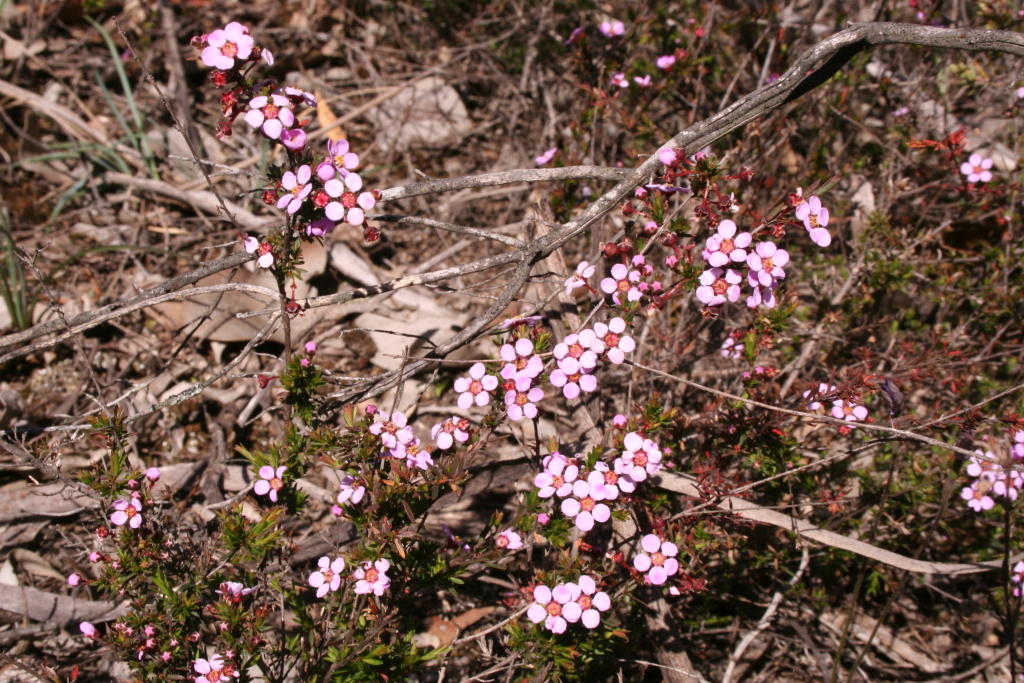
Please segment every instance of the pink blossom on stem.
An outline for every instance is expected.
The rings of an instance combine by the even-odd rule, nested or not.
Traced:
[[[589,370],[595,368],[598,358],[596,352],[592,350],[591,346],[596,337],[592,330],[585,330],[578,334],[574,333],[567,336],[563,342],[556,345],[553,351],[554,358],[560,361],[567,357],[577,360],[582,368]],[[584,333],[587,333],[586,338],[590,340],[584,344]]]
[[[335,141],[328,141],[327,145],[328,153],[328,159],[335,169],[343,175],[341,176],[347,176],[349,171],[356,169],[360,162],[358,155],[349,151],[350,146],[347,140],[342,139]]]
[[[495,540],[496,547],[501,550],[509,550],[513,551],[523,547],[522,537],[517,533],[511,529],[507,529],[498,534]]]
[[[352,475],[347,475],[339,484],[341,491],[336,498],[339,505],[347,503],[353,505],[360,503],[364,496],[366,490],[364,486],[358,484],[356,479]]]
[[[500,356],[506,363],[501,372],[501,376],[506,379],[512,379],[523,376],[533,379],[540,375],[543,370],[543,362],[540,357],[534,354],[534,343],[527,338],[520,338],[513,344],[504,344],[499,351]]]
[[[480,407],[488,405],[491,397],[489,392],[494,391],[498,386],[499,382],[495,376],[486,374],[485,366],[481,363],[477,363],[470,367],[469,378],[458,378],[454,384],[454,390],[460,393],[458,404],[460,408],[464,410],[475,404]]]
[[[225,71],[231,70],[235,65],[235,59],[244,60],[250,56],[254,42],[253,38],[248,34],[248,28],[237,22],[231,22],[223,29],[213,31],[206,39],[207,47],[203,49],[200,59],[207,66]]]
[[[588,334],[589,330],[581,331],[581,342],[588,344],[592,350],[601,349],[606,353],[608,360],[614,364],[621,364],[625,359],[625,353],[632,352],[635,348],[635,342],[630,336],[623,334],[626,330],[626,322],[620,317],[614,317],[607,324],[599,322],[594,324],[593,331],[593,338]]]
[[[597,380],[595,376],[590,374],[590,370],[583,368],[579,362],[570,356],[566,356],[558,361],[558,368],[551,373],[549,382],[556,387],[561,388],[566,399],[576,399],[580,394],[581,390],[591,393],[597,389]]]
[[[743,345],[739,343],[734,337],[727,337],[723,342],[720,349],[720,354],[723,358],[732,359],[737,359],[742,358],[743,352]]]
[[[67,578],[67,585],[74,587],[79,586],[82,581],[82,577],[76,573],[71,573]]]
[[[527,611],[527,617],[535,624],[543,622],[545,627],[550,631],[557,634],[564,633],[567,627],[567,622],[563,615],[563,606],[572,601],[572,591],[565,585],[556,586],[554,590],[542,585],[537,585],[533,593],[535,601]]]
[[[282,209],[287,207],[288,214],[295,214],[301,207],[303,202],[312,190],[311,177],[311,168],[307,165],[303,165],[298,170],[297,174],[290,171],[285,172],[282,177],[282,186],[286,192],[278,201],[277,207]]]
[[[282,131],[286,128],[291,128],[295,122],[294,114],[290,108],[287,98],[279,95],[254,97],[249,103],[250,108],[245,117],[245,121],[252,127],[261,131],[267,137],[271,139],[279,139]]]
[[[613,426],[617,429],[624,429],[627,425],[628,421],[625,415],[621,414],[616,414],[613,418],[612,422]]]
[[[599,31],[608,38],[611,38],[623,35],[625,31],[625,26],[623,22],[618,20],[600,22]]]
[[[541,387],[532,387],[532,380],[529,376],[520,374],[515,380],[515,388],[508,391],[505,395],[506,412],[508,419],[518,422],[524,417],[531,419],[537,418],[538,412],[536,404],[543,399],[544,393]]]
[[[747,261],[747,253],[746,249],[750,244],[752,240],[750,233],[744,232],[737,234],[737,225],[731,220],[726,219],[721,222],[717,229],[717,233],[708,238],[702,254],[711,266],[718,267],[724,267],[732,262],[741,263]]]
[[[633,567],[641,572],[646,572],[645,581],[650,584],[659,585],[664,584],[669,577],[677,573],[679,569],[679,564],[675,557],[678,553],[678,548],[675,544],[668,542],[662,542],[655,534],[648,534],[641,539],[641,546],[644,552],[637,554],[633,560]]]
[[[431,435],[440,449],[448,449],[456,442],[463,443],[469,439],[469,434],[468,430],[470,425],[468,420],[456,416],[434,426],[431,431]]]
[[[671,54],[658,57],[656,61],[656,66],[663,71],[670,71],[676,62],[676,57]]]
[[[95,626],[88,622],[80,622],[80,629],[81,633],[87,637],[92,638],[96,638],[98,632]]]
[[[868,410],[863,406],[855,404],[851,402],[840,399],[833,402],[833,406],[831,409],[832,416],[838,419],[854,422],[866,419],[868,415]]]
[[[831,239],[830,233],[825,228],[829,221],[829,210],[822,205],[818,196],[812,196],[796,207],[795,214],[797,219],[803,222],[813,242],[823,248],[829,246]]]
[[[623,446],[623,454],[614,463],[615,471],[620,474],[628,475],[632,481],[637,482],[645,480],[649,474],[654,474],[661,469],[662,453],[656,443],[649,439],[645,439],[635,432],[630,432],[624,437]]]
[[[625,265],[620,263],[614,265],[611,270],[611,277],[603,279],[600,286],[602,291],[611,295],[614,302],[621,306],[620,295],[625,293],[627,301],[632,302],[641,299],[643,295],[636,285],[641,279],[640,271],[630,269]]]
[[[240,676],[239,672],[235,670],[233,666],[224,662],[222,657],[218,654],[212,654],[208,660],[202,658],[195,660],[193,667],[196,673],[201,674],[195,679],[197,683],[217,683],[223,681],[227,678]]]
[[[696,299],[709,306],[720,306],[727,302],[736,302],[740,295],[740,284],[743,280],[736,270],[713,267],[702,273],[699,279],[700,285],[696,291]]]
[[[576,527],[583,531],[588,531],[592,529],[595,522],[606,522],[610,517],[610,507],[599,501],[607,499],[603,484],[595,486],[588,481],[580,479],[573,484],[573,494],[576,498],[565,498],[561,504],[561,510],[566,517],[573,518]]]
[[[325,556],[320,558],[318,562],[319,570],[312,573],[308,580],[310,586],[317,589],[316,594],[318,598],[322,598],[329,592],[336,591],[340,588],[341,580],[340,572],[344,569],[345,563],[344,559],[340,557],[336,558],[332,561],[329,557]]]
[[[151,482],[157,482],[160,478],[161,474],[159,469],[155,467],[147,468],[145,475]]]
[[[281,131],[280,138],[283,145],[288,149],[294,152],[302,151],[306,147],[307,138],[306,134],[302,129],[296,128],[292,129],[288,128]]]
[[[618,497],[619,492],[627,494],[634,492],[636,488],[636,484],[630,476],[626,474],[622,474],[612,469],[605,462],[597,462],[594,467],[594,471],[588,476],[588,482],[592,482],[596,478],[595,475],[600,477],[603,484],[607,499],[614,499]]]
[[[556,451],[546,458],[544,464],[545,470],[535,476],[534,483],[539,489],[538,494],[540,498],[549,498],[554,495],[564,498],[572,492],[572,484],[577,478],[579,474],[579,467],[570,463],[567,459]]]
[[[597,581],[592,577],[583,574],[574,585],[578,587],[573,592],[573,602],[566,604],[563,613],[567,621],[574,622],[578,619],[587,629],[595,629],[600,623],[600,613],[608,610],[611,606],[611,600],[607,593],[597,590]]]
[[[627,88],[629,85],[629,83],[623,72],[613,74],[610,80],[610,85],[621,88]]]
[[[990,510],[994,507],[994,500],[987,494],[991,487],[991,482],[980,479],[970,486],[963,488],[961,494],[962,499],[966,500],[969,507],[976,512],[980,512]]]
[[[556,146],[547,150],[540,155],[535,158],[535,164],[538,166],[542,166],[548,164],[553,158],[558,151],[558,147]]]
[[[985,182],[989,182],[993,177],[990,170],[994,164],[992,158],[983,158],[979,153],[972,153],[967,161],[960,166],[961,173],[965,175],[969,183]]]
[[[391,580],[386,574],[391,564],[385,559],[381,559],[372,563],[368,561],[363,562],[361,567],[354,572],[353,577],[356,581],[354,592],[358,594],[365,594],[372,593],[380,597],[390,587]]]
[[[119,500],[114,503],[115,512],[111,516],[111,522],[119,527],[127,522],[131,528],[137,529],[141,525],[143,520],[142,513],[143,507],[141,501],[137,498],[132,498],[129,500]]]
[[[633,80],[640,88],[645,89],[651,85],[652,78],[650,74],[647,74],[642,77],[634,77]]]
[[[583,261],[577,266],[575,274],[565,281],[566,293],[568,295],[575,289],[586,285],[586,280],[595,274],[595,266],[591,265],[586,261]]]
[[[391,415],[382,411],[378,411],[375,416],[375,422],[369,426],[369,431],[373,434],[380,436],[385,446],[389,448],[394,448],[399,444],[408,444],[415,438],[411,428],[407,426],[407,417],[402,413],[397,411]]]
[[[269,494],[270,500],[276,503],[278,500],[278,491],[282,489],[284,484],[282,478],[284,473],[288,468],[284,466],[280,466],[275,469],[268,465],[263,465],[258,472],[260,478],[254,485],[254,492],[258,495],[265,495]]]
[[[810,398],[813,391],[815,399],[834,394],[838,389],[834,386],[830,386],[824,383],[820,383],[816,391],[810,390],[806,391],[802,394],[804,398]],[[817,399],[806,405],[807,409],[812,411],[821,409],[822,405]]]

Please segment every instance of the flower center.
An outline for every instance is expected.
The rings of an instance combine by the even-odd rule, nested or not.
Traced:
[[[131,518],[137,515],[138,513],[137,509],[133,505],[129,505],[124,511],[127,517]]]
[[[318,208],[322,208],[326,207],[330,200],[329,196],[325,192],[318,190],[313,193],[312,198],[312,202],[314,206]]]
[[[818,219],[817,214],[809,214],[808,218],[812,228],[816,228],[820,227]]]
[[[220,680],[221,676],[221,672],[217,670],[213,670],[206,674],[206,679],[212,683],[215,683]]]
[[[644,467],[648,464],[648,458],[645,452],[639,452],[634,454],[633,461],[634,465]]]
[[[762,258],[762,270],[767,271],[772,271],[775,267],[772,258]]]
[[[844,415],[849,415],[853,414],[853,409],[852,405],[848,404],[844,404],[843,409]]]
[[[323,576],[325,584],[328,584],[333,580],[334,576],[334,572],[329,569],[325,569],[321,572]]]
[[[517,370],[521,370],[525,369],[528,363],[528,358],[523,356],[518,356],[514,362],[515,366]]]
[[[352,208],[356,205],[357,201],[356,195],[351,192],[345,192],[341,197],[341,201],[342,205],[346,208]]]
[[[562,606],[552,599],[545,607],[546,612],[551,616],[554,617],[560,616],[562,611]]]
[[[482,383],[478,380],[475,379],[470,382],[469,391],[475,395],[481,393],[483,389]]]
[[[525,392],[518,392],[515,399],[515,403],[521,406],[525,405],[530,402],[528,397]]]
[[[339,168],[344,167],[344,155],[337,155],[333,157],[334,164]]]
[[[268,103],[263,109],[263,113],[266,119],[277,119],[279,112],[279,107],[272,103]]]
[[[379,578],[379,573],[375,568],[370,568],[365,571],[364,577],[367,582],[372,583],[376,583]]]
[[[235,58],[238,52],[238,48],[237,45],[231,42],[226,42],[224,46],[221,49],[222,54],[228,57]]]
[[[618,291],[623,292],[627,292],[630,288],[630,282],[625,279],[618,281],[617,286]]]
[[[592,604],[592,600],[590,596],[584,594],[580,596],[577,600],[577,602],[583,611],[591,608]]]
[[[397,426],[393,422],[389,421],[383,424],[382,430],[388,433],[393,434],[397,433]]]
[[[305,186],[299,183],[297,183],[290,191],[293,196],[298,197],[303,190]]]
[[[283,486],[283,482],[279,477],[275,477],[270,479],[269,483],[271,487],[275,490],[280,490]]]
[[[456,429],[456,425],[451,421],[447,421],[443,424],[442,431],[448,434],[452,434]]]
[[[581,371],[572,375],[567,375],[567,383],[579,383],[580,380],[583,374]]]
[[[577,343],[569,347],[569,355],[575,359],[579,359],[583,354],[586,350],[581,345]]]
[[[503,535],[499,535],[495,541],[497,548],[503,549],[507,547],[509,543],[509,539]]]
[[[560,475],[554,475],[552,478],[552,485],[555,489],[562,487],[566,483],[564,477]]]
[[[711,286],[712,289],[715,294],[720,296],[724,296],[729,288],[729,284],[722,278],[718,278]]]
[[[975,174],[981,174],[984,170],[984,168],[980,166],[975,166],[974,165],[973,170]]]
[[[608,471],[604,473],[604,478],[605,484],[610,485],[616,485],[619,478],[619,476],[616,472]]]
[[[725,239],[720,243],[719,251],[725,254],[729,254],[736,249],[735,244],[733,240],[729,239]]]
[[[657,566],[663,566],[667,559],[665,555],[659,551],[658,552],[652,553],[650,557],[652,565]]]
[[[590,512],[594,509],[596,505],[596,501],[589,496],[587,496],[580,500],[580,507],[583,511]]]
[[[613,348],[617,347],[620,338],[617,334],[609,332],[603,339],[605,346],[609,348]]]

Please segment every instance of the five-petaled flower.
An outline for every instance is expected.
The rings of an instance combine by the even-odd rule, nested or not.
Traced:
[[[506,406],[506,413],[509,420],[518,422],[524,417],[535,419],[538,414],[536,403],[543,399],[544,393],[542,388],[532,386],[532,377],[521,373],[514,381],[514,388],[506,392],[504,399]]]
[[[270,500],[276,503],[278,500],[278,491],[283,488],[283,475],[288,467],[282,466],[275,468],[268,465],[263,465],[258,472],[260,478],[254,485],[254,492],[258,495],[266,495],[269,493]]]
[[[431,431],[431,435],[439,449],[446,449],[451,447],[456,442],[463,443],[468,440],[470,424],[465,418],[453,417],[441,423],[434,425]]]
[[[821,247],[827,247],[831,242],[831,235],[825,227],[829,221],[829,212],[827,208],[823,207],[819,197],[812,196],[796,207],[795,214],[797,219],[802,221],[813,242]]]
[[[115,511],[111,516],[111,522],[116,525],[120,526],[126,523],[132,528],[136,529],[141,525],[143,520],[142,513],[143,507],[141,501],[137,498],[132,498],[128,500],[118,500],[113,505]]]
[[[601,283],[601,290],[611,295],[614,302],[618,305],[624,304],[620,299],[620,294],[625,294],[627,301],[634,302],[642,298],[643,294],[636,284],[642,279],[639,270],[630,270],[626,265],[619,263],[611,267],[611,277],[604,278]]]
[[[654,441],[644,438],[635,432],[630,432],[624,437],[623,446],[623,455],[614,461],[614,466],[617,473],[628,475],[632,481],[637,482],[645,480],[649,474],[654,474],[661,469],[662,454],[660,449]]]
[[[244,60],[250,56],[254,42],[253,38],[249,35],[248,28],[237,22],[230,22],[225,28],[213,31],[207,38],[207,46],[203,49],[200,57],[205,65],[224,71],[232,69],[235,65],[235,59]]]
[[[257,260],[257,264],[263,268],[268,268],[272,266],[274,262],[271,245],[268,243],[260,243],[257,238],[249,236],[242,242],[247,253],[259,253],[260,255]]]
[[[534,590],[534,602],[527,611],[527,616],[534,624],[543,622],[546,628],[556,634],[565,632],[567,625],[567,621],[563,615],[564,606],[573,601],[573,591],[566,585],[559,585],[553,590],[544,585],[537,585]]]
[[[575,274],[565,281],[566,293],[568,295],[575,289],[586,285],[586,280],[595,274],[595,266],[591,265],[586,261],[583,261],[577,266]]]
[[[319,570],[312,573],[307,581],[311,587],[317,588],[316,594],[318,598],[322,598],[329,592],[336,591],[340,588],[341,580],[340,572],[344,569],[345,563],[344,559],[340,557],[336,558],[332,561],[329,557],[325,556],[320,558],[318,562]]]
[[[832,416],[836,418],[852,422],[866,419],[868,415],[868,410],[863,406],[851,402],[840,399],[833,402],[833,406],[831,409]]]
[[[580,333],[581,342],[586,344],[597,353],[599,349],[606,354],[607,359],[614,364],[621,364],[625,359],[625,353],[632,352],[635,348],[635,342],[630,336],[623,334],[626,330],[626,321],[620,317],[614,317],[607,324],[599,322],[594,324],[593,331],[585,330]]]
[[[780,249],[772,242],[765,242],[758,243],[753,252],[747,256],[747,264],[750,269],[751,276],[755,277],[761,287],[769,287],[778,279],[785,279],[785,274],[783,267],[789,262],[789,254],[784,250]]]
[[[347,475],[340,483],[341,492],[337,495],[337,501],[339,505],[348,503],[354,505],[358,504],[363,498],[365,494],[365,487],[358,484],[356,479],[352,475]]]
[[[245,117],[245,121],[254,128],[261,130],[269,139],[278,139],[285,128],[291,128],[295,122],[294,114],[290,108],[288,99],[280,95],[271,95],[254,97],[249,103],[250,108]]]
[[[554,495],[565,498],[573,491],[573,483],[579,475],[579,469],[577,465],[569,463],[568,459],[555,451],[544,459],[544,471],[536,475],[533,483],[539,488],[538,495],[542,498],[549,498]]]
[[[606,37],[611,38],[623,35],[625,31],[625,26],[623,22],[618,20],[614,20],[610,21],[605,21],[600,23],[599,28],[600,32]]]
[[[676,61],[676,57],[671,54],[658,57],[656,61],[656,66],[663,71],[671,70]]]
[[[624,73],[620,72],[621,73],[616,73],[611,77],[610,82],[611,85],[621,88],[626,88],[630,85]]]
[[[513,344],[504,344],[499,351],[501,357],[506,363],[500,374],[504,379],[511,380],[523,376],[533,379],[540,375],[543,370],[543,362],[540,357],[534,354],[534,343],[527,338],[520,338]]]
[[[343,177],[347,177],[348,173],[358,167],[360,161],[358,155],[349,151],[350,147],[348,141],[343,139],[335,141],[329,141],[327,145],[328,151],[328,159],[333,166]],[[325,182],[333,177],[329,178],[325,178]]]
[[[397,411],[391,415],[380,410],[376,415],[377,420],[369,426],[369,430],[372,434],[380,436],[385,446],[390,449],[394,449],[400,444],[405,445],[410,443],[415,438],[412,430],[407,425],[407,417],[402,413]]]
[[[459,392],[458,406],[464,410],[475,404],[480,407],[486,406],[490,401],[490,392],[495,390],[498,386],[498,380],[495,376],[486,374],[485,366],[481,363],[475,363],[469,370],[469,378],[461,377],[455,380],[454,387],[455,391]]]
[[[645,581],[650,584],[659,585],[664,584],[669,576],[676,574],[679,569],[679,564],[675,557],[678,553],[678,547],[670,542],[662,542],[660,538],[652,533],[642,537],[641,546],[645,552],[637,554],[633,560],[633,567],[641,572],[646,572]]]
[[[195,660],[193,667],[196,673],[201,674],[196,679],[196,683],[218,683],[232,677],[239,677],[239,672],[229,663],[225,663],[222,657],[218,654],[212,654],[208,660],[202,658]]]
[[[523,546],[522,537],[517,533],[511,529],[506,529],[497,535],[495,539],[495,544],[498,549],[505,550],[517,550]]]
[[[386,572],[390,567],[390,563],[385,559],[381,559],[372,563],[368,561],[363,562],[361,567],[352,574],[356,582],[353,593],[364,594],[373,593],[380,597],[389,587],[391,582]]]
[[[279,200],[277,206],[280,210],[287,207],[288,214],[295,214],[301,207],[303,202],[313,189],[310,181],[312,173],[309,165],[303,165],[298,170],[298,174],[288,171],[283,174],[281,182],[285,192]]]
[[[747,257],[746,247],[750,245],[752,238],[749,232],[737,233],[737,225],[731,220],[725,219],[718,225],[717,233],[708,238],[702,255],[712,267],[724,267],[732,262],[741,263],[746,261]]]
[[[540,155],[535,158],[535,162],[537,166],[541,166],[545,165],[551,161],[558,150],[557,145],[547,150]]]
[[[610,508],[600,501],[608,499],[604,484],[592,484],[587,480],[579,479],[574,482],[572,491],[575,498],[565,498],[561,504],[561,510],[566,517],[574,518],[575,526],[582,531],[588,531],[592,529],[595,522],[606,522],[610,517]]]
[[[713,267],[702,273],[699,279],[700,286],[696,290],[697,299],[708,306],[720,306],[727,302],[734,302],[738,300],[740,295],[740,285],[742,278],[736,270]]]
[[[566,605],[562,612],[568,622],[576,622],[576,616],[587,629],[594,629],[600,624],[600,612],[607,611],[611,606],[611,600],[607,593],[597,590],[597,581],[592,577],[583,574],[575,584],[567,584],[576,587],[573,591],[573,602]]]
[[[993,176],[990,170],[994,164],[992,158],[983,158],[979,153],[972,153],[968,160],[961,165],[960,169],[970,183],[987,182],[991,180]]]
[[[723,342],[720,349],[720,354],[723,358],[732,359],[738,359],[742,357],[744,348],[734,337],[727,337]]]

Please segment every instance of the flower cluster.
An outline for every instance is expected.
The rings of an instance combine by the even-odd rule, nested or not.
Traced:
[[[557,452],[553,452],[542,460],[543,471],[535,476],[534,485],[539,489],[538,496],[543,499],[555,497],[562,498],[559,508],[566,517],[573,520],[575,526],[582,531],[590,531],[596,523],[604,523],[610,519],[611,510],[607,503],[618,499],[621,494],[630,494],[635,491],[637,482],[647,477],[648,471],[641,467],[643,473],[640,479],[633,476],[634,456],[646,466],[650,464],[651,456],[641,451],[639,455],[627,450],[611,467],[605,462],[596,462],[592,470],[586,471],[580,467],[578,457],[570,459]],[[657,461],[661,461],[661,453],[654,444]],[[659,464],[650,472],[657,471]]]
[[[967,474],[976,480],[961,490],[961,497],[973,511],[980,512],[992,509],[995,503],[993,496],[1000,496],[1012,501],[1016,500],[1019,491],[1024,485],[1024,474],[1008,467],[1004,467],[997,462],[994,453],[975,450],[980,455],[984,455],[987,459],[971,457],[967,469]]]
[[[587,629],[594,629],[600,624],[601,613],[611,608],[611,600],[607,593],[598,590],[597,581],[592,577],[583,574],[577,581],[557,585],[553,589],[542,584],[535,587],[533,592],[534,602],[527,611],[527,617],[535,624],[544,623],[544,627],[554,633],[564,633],[569,623],[581,622]]]

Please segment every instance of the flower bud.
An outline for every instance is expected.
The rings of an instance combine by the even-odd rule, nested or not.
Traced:
[[[161,473],[159,469],[155,467],[150,467],[152,468],[147,469],[145,475],[151,482],[155,482],[159,480],[161,476]]]
[[[227,73],[223,71],[219,70],[213,70],[210,74],[210,79],[215,87],[223,87],[227,85]]]
[[[305,351],[310,355],[314,355],[317,351],[318,347],[315,341],[310,341],[305,344]]]
[[[305,358],[301,358],[300,363],[301,367],[308,367],[309,365],[309,359]]]
[[[381,235],[380,230],[377,228],[368,224],[364,225],[364,240],[369,243],[372,243],[378,241]]]
[[[662,239],[662,245],[670,248],[676,245],[678,239],[675,233],[667,233]]]
[[[547,513],[540,513],[537,518],[537,522],[541,525],[545,525],[549,522],[550,518]]]
[[[634,267],[639,267],[645,265],[646,261],[645,257],[641,254],[638,254],[633,257],[631,262]]]
[[[223,141],[224,140],[232,135],[231,124],[229,121],[219,121],[217,124],[215,137],[219,140]]]
[[[604,252],[605,256],[609,258],[612,258],[617,255],[618,249],[616,245],[612,242],[602,243],[599,248]]]
[[[678,258],[674,255],[670,255],[665,259],[665,263],[666,267],[670,268],[674,268],[678,262]]]
[[[649,264],[645,264],[641,269],[642,276],[647,277],[651,276],[653,273],[653,267]]]
[[[803,197],[799,194],[795,193],[791,193],[786,196],[785,202],[788,207],[794,208],[803,202]]]
[[[740,178],[744,181],[751,181],[754,176],[754,171],[746,166],[742,166],[739,172]]]
[[[313,191],[311,198],[312,204],[317,208],[325,208],[330,201],[330,197],[322,190],[317,190]]]
[[[67,582],[69,586],[75,587],[79,585],[83,580],[81,576],[76,573],[71,573],[67,578]]]
[[[331,514],[337,517],[339,517],[342,515],[343,511],[341,507],[337,505],[333,505],[331,509]]]
[[[91,638],[95,638],[97,635],[97,630],[91,623],[87,622],[82,622],[80,625],[80,629],[81,633],[87,637]]]
[[[649,221],[645,224],[644,229],[645,233],[649,235],[656,233],[659,227],[657,223],[653,221]]]
[[[272,206],[276,205],[277,201],[277,193],[275,189],[268,189],[263,192],[262,196],[262,200],[267,206]]]
[[[663,149],[658,152],[658,158],[661,163],[668,167],[674,167],[678,161],[678,155],[673,149]]]
[[[139,490],[139,483],[135,480],[129,480],[126,485],[129,490],[134,491]]]
[[[635,191],[635,196],[637,199],[642,201],[647,199],[649,193],[647,189],[643,187],[638,187]]]
[[[257,377],[258,384],[260,389],[264,389],[268,386],[269,382],[269,377],[261,373]]]
[[[622,414],[616,414],[613,418],[612,423],[615,428],[622,430],[626,428],[628,422],[626,416]]]
[[[375,405],[371,404],[366,406],[365,411],[366,415],[371,416],[375,415],[378,409]]]

